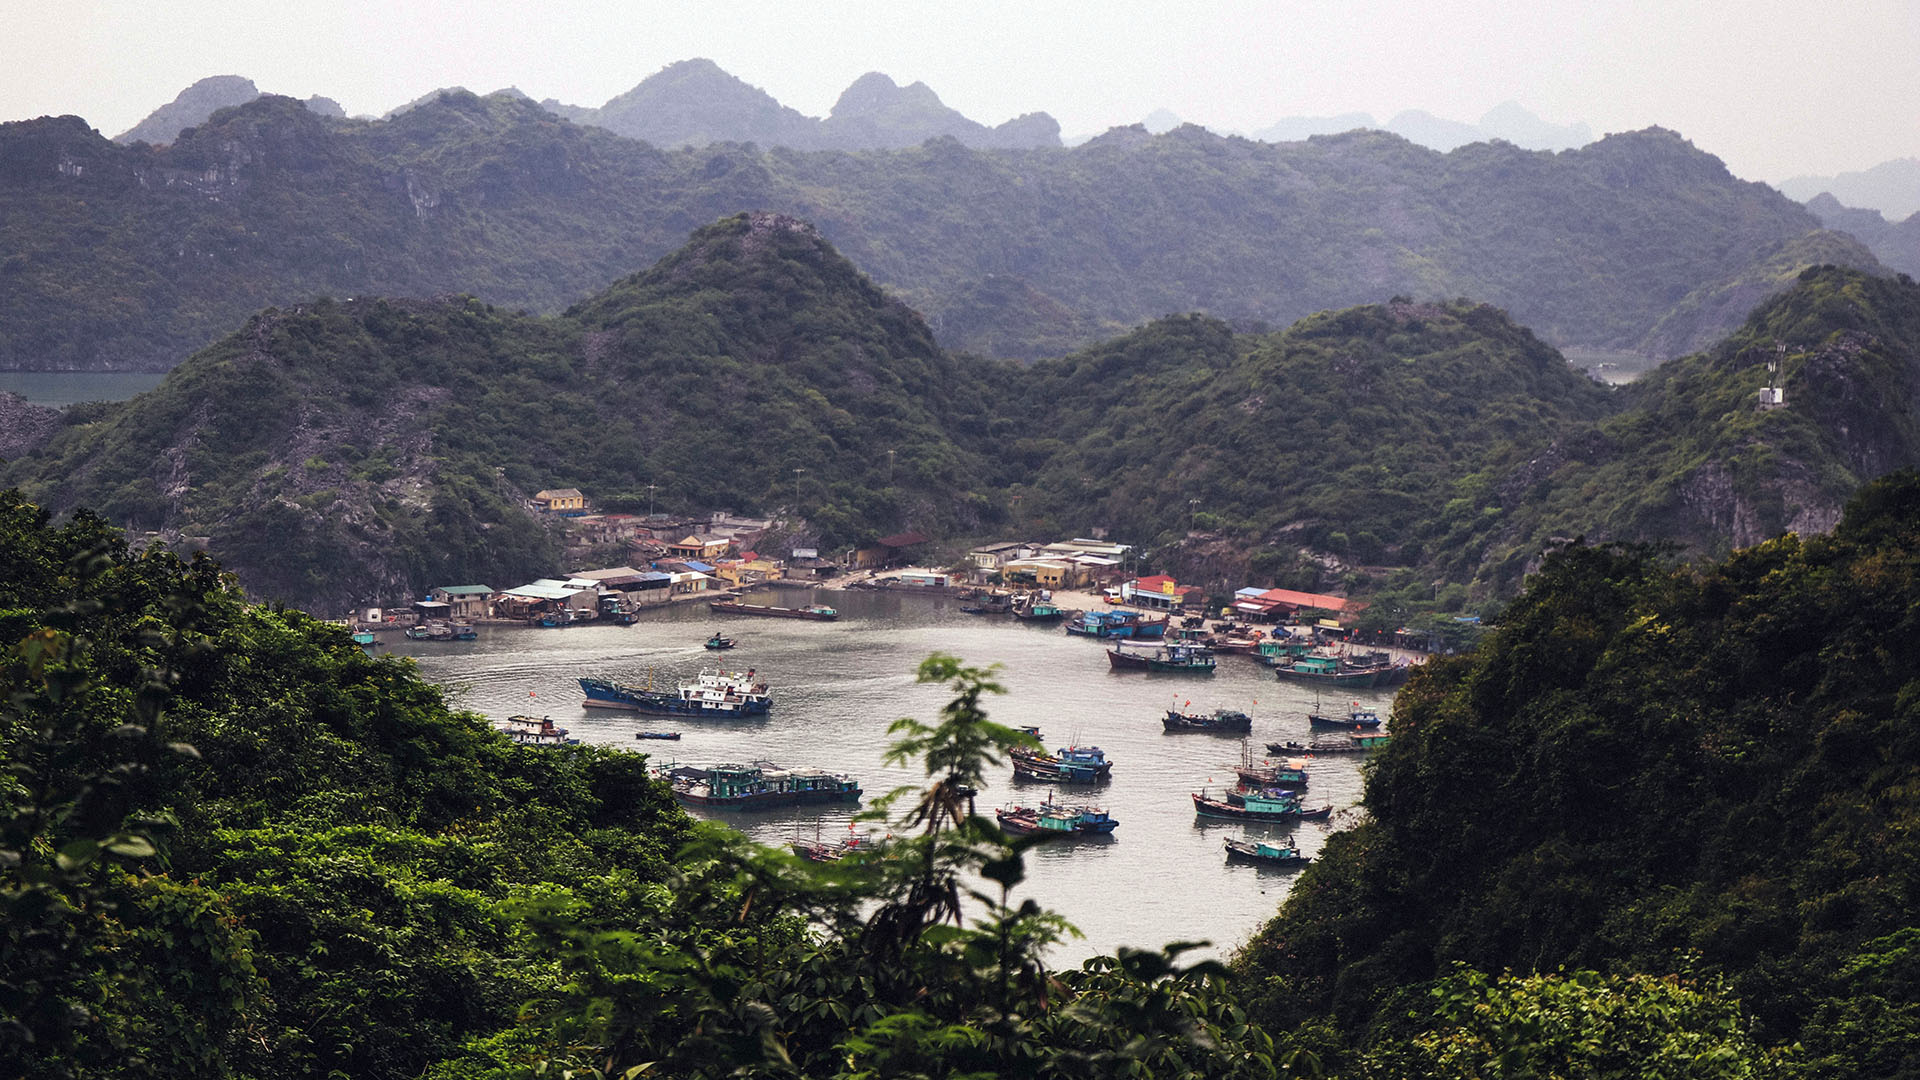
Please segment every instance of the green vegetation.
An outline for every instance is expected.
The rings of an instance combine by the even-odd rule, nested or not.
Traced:
[[[1406,1074],[1472,1076],[1503,1028],[1538,1037],[1593,1026],[1553,1019],[1566,1006],[1606,987],[1632,998],[1668,998],[1660,1013],[1738,1041],[1792,1050],[1796,1075],[1913,1076],[1920,865],[1920,750],[1913,711],[1920,698],[1920,476],[1908,471],[1864,488],[1831,537],[1773,539],[1710,567],[1676,568],[1645,548],[1574,546],[1551,558],[1473,656],[1433,663],[1395,701],[1393,746],[1373,765],[1364,801],[1372,820],[1335,838],[1270,923],[1236,958],[1254,1016],[1279,1030],[1333,1020],[1351,1055],[1397,1045],[1433,1010],[1416,1004],[1435,979],[1451,1003],[1439,1015],[1468,1018],[1473,1037],[1416,1035],[1420,1050]],[[1754,1025],[1641,977],[1684,973],[1738,996]],[[1530,977],[1586,967],[1615,973],[1608,981],[1461,982],[1447,975],[1451,964]],[[1654,1055],[1671,1053],[1667,1035],[1644,1030],[1603,1035]],[[1486,1006],[1461,1007],[1460,997],[1486,996]],[[1619,1075],[1597,1061],[1585,1075]]]
[[[1920,699],[1920,474],[1869,485],[1831,539],[1772,541],[1711,568],[1675,569],[1643,549],[1574,547],[1553,558],[1475,655],[1433,664],[1396,704],[1394,743],[1367,776],[1368,823],[1339,834],[1233,966],[1180,964],[1181,945],[1048,971],[1040,951],[1069,928],[1015,893],[1026,848],[974,813],[970,792],[1024,735],[987,718],[994,673],[934,655],[919,676],[955,691],[937,721],[894,724],[896,760],[924,762],[928,786],[898,790],[874,809],[900,838],[880,850],[820,868],[684,818],[635,754],[589,748],[522,749],[447,706],[403,661],[368,659],[338,630],[293,611],[248,607],[210,561],[128,553],[116,533],[85,513],[60,527],[11,495],[0,505],[0,756],[11,782],[0,790],[0,1055],[28,1077],[485,1078],[591,1076],[1479,1077],[1891,1077],[1912,1075],[1919,995],[1914,702]]]
[[[925,314],[949,347],[1014,358],[1052,354],[1168,312],[1203,310],[1222,318],[1284,324],[1319,310],[1377,301],[1387,295],[1469,296],[1504,307],[1551,342],[1601,347],[1689,346],[1730,328],[1756,297],[1742,291],[1737,307],[1689,296],[1705,284],[1782,277],[1781,258],[1877,265],[1863,246],[1841,235],[1809,240],[1820,222],[1769,187],[1736,181],[1717,160],[1662,129],[1615,136],[1561,155],[1481,143],[1442,155],[1376,130],[1275,145],[1215,136],[1191,125],[1160,136],[1120,128],[1075,149],[972,149],[946,137],[900,151],[810,152],[732,144],[668,151],[563,120],[524,99],[451,92],[379,123],[331,119],[274,95],[219,112],[166,147],[115,146],[71,116],[0,125],[0,367],[166,369],[262,307],[303,305],[317,296],[426,296],[458,291],[510,308],[555,311],[670,252],[691,229],[726,214],[767,209],[814,221],[861,268]],[[1647,337],[1680,304],[1685,329]]]

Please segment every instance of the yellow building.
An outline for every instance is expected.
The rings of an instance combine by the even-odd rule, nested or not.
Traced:
[[[581,512],[585,510],[586,502],[584,495],[576,488],[542,490],[534,495],[533,500],[540,511],[552,513]]]

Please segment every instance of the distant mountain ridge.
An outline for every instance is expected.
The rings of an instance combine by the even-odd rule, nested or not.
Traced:
[[[448,93],[386,121],[331,120],[273,95],[221,112],[169,146],[116,146],[69,117],[0,125],[0,310],[0,368],[164,368],[257,309],[318,296],[473,294],[514,307],[552,311],[663,255],[700,222],[743,210],[774,210],[812,221],[844,253],[939,327],[947,346],[1027,359],[1088,342],[1168,312],[1202,310],[1235,322],[1284,324],[1311,312],[1392,297],[1472,296],[1502,306],[1554,344],[1685,352],[1715,339],[1745,306],[1689,301],[1757,280],[1762,290],[1790,282],[1799,250],[1818,262],[1879,265],[1850,237],[1823,237],[1814,215],[1766,186],[1745,183],[1675,133],[1650,128],[1553,155],[1480,142],[1443,155],[1382,132],[1356,132],[1279,145],[1215,136],[1189,124],[1156,137],[1139,127],[1115,129],[1073,150],[978,150],[944,137],[904,150],[812,153],[718,144],[670,152],[561,119],[520,95]],[[872,116],[876,103],[854,100],[849,116]],[[1692,315],[1683,326],[1669,319],[1683,302]],[[900,98],[876,84],[878,106]]]
[[[1865,244],[1883,264],[1894,270],[1920,276],[1920,211],[1910,215],[1900,222],[1890,222],[1877,210],[1845,206],[1830,193],[1823,191],[1806,202],[1809,209],[1829,228],[1849,234]]]
[[[1334,134],[1355,129],[1372,128],[1389,131],[1417,144],[1443,153],[1471,143],[1500,139],[1525,149],[1554,151],[1576,149],[1594,141],[1590,127],[1581,121],[1559,126],[1545,120],[1512,100],[1494,107],[1473,124],[1442,118],[1422,110],[1404,110],[1382,125],[1368,113],[1358,112],[1328,117],[1289,117],[1250,134],[1251,138],[1274,142],[1293,141],[1323,134]]]
[[[142,142],[158,145],[172,143],[182,130],[203,123],[219,110],[248,103],[260,97],[261,93],[251,79],[230,75],[204,78],[183,90],[174,100],[151,113],[138,124],[115,138],[115,142],[126,144]],[[318,115],[336,118],[344,117],[344,109],[331,98],[316,95],[305,100],[304,105]]]
[[[1798,176],[1776,185],[1782,192],[1800,202],[1809,202],[1822,193],[1829,194],[1844,205],[1875,210],[1889,219],[1898,221],[1920,213],[1920,158],[1901,158],[1879,164],[1866,170],[1842,173],[1835,176]]]

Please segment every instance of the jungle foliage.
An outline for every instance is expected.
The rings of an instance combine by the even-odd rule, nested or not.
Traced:
[[[1364,801],[1371,820],[1335,837],[1271,922],[1235,959],[1253,1016],[1279,1030],[1333,1020],[1354,1049],[1399,1042],[1424,1012],[1419,987],[1449,976],[1449,965],[1530,975],[1594,968],[1621,978],[1678,973],[1720,983],[1752,1013],[1751,1038],[1791,1052],[1795,1069],[1814,1076],[1917,1076],[1920,911],[1920,726],[1913,710],[1920,697],[1920,474],[1907,471],[1863,488],[1831,536],[1775,538],[1710,566],[1679,567],[1648,547],[1571,546],[1550,559],[1473,655],[1430,663],[1395,701],[1392,745],[1371,768]],[[1434,1044],[1429,1050],[1472,1057],[1482,1051]]]
[[[928,784],[887,795],[868,816],[890,821],[892,842],[825,868],[749,844],[726,828],[690,825],[636,754],[585,747],[520,748],[445,703],[403,660],[367,658],[341,631],[293,611],[248,606],[210,560],[128,552],[119,535],[84,513],[58,528],[11,494],[0,505],[0,628],[6,696],[0,710],[0,756],[10,781],[0,792],[0,1061],[32,1080],[113,1076],[479,1080],[561,1075],[609,1077],[1093,1077],[1480,1076],[1495,1061],[1513,1075],[1618,1076],[1621,1065],[1656,1063],[1684,1077],[1776,1076],[1794,1060],[1748,1035],[1746,1016],[1718,983],[1648,976],[1489,977],[1463,969],[1426,988],[1437,1004],[1403,1035],[1353,1052],[1330,1023],[1309,1023],[1276,1038],[1248,1014],[1245,985],[1218,963],[1182,963],[1183,945],[1093,958],[1076,970],[1049,970],[1043,951],[1071,927],[1017,894],[1030,839],[1011,839],[974,808],[972,792],[1028,735],[987,718],[994,673],[935,654],[918,675],[955,691],[936,721],[893,724],[895,760],[924,763]],[[1898,942],[1889,942],[1864,976],[1893,1010],[1903,1003]]]

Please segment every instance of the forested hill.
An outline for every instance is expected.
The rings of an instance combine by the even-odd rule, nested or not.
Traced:
[[[43,452],[17,461],[6,477],[57,508],[89,506],[132,526],[203,536],[256,594],[332,611],[372,597],[408,595],[445,580],[522,580],[556,571],[559,553],[526,502],[540,488],[580,486],[606,506],[752,510],[793,507],[830,541],[843,542],[914,526],[941,533],[977,531],[997,507],[978,445],[987,435],[987,382],[998,368],[944,354],[915,314],[880,291],[802,223],[772,215],[740,215],[699,231],[681,252],[560,317],[518,316],[465,297],[408,302],[366,298],[270,310],[173,371],[158,389],[115,411],[77,415]]]
[[[1746,303],[1811,260],[1875,266],[1863,247],[1843,237],[1814,238],[1820,222],[1772,189],[1735,180],[1718,161],[1671,132],[1651,128],[1557,155],[1479,143],[1443,155],[1376,131],[1267,145],[1184,127],[1160,136],[1120,128],[1075,149],[981,150],[942,138],[905,151],[807,152],[725,144],[670,152],[562,120],[522,98],[450,93],[385,122],[334,120],[271,95],[220,113],[166,147],[116,146],[70,116],[0,126],[0,368],[166,368],[257,310],[330,296],[468,294],[506,307],[557,311],[672,250],[691,229],[730,212],[768,209],[811,220],[856,264],[923,314],[945,345],[1008,357],[1056,353],[1174,310],[1283,324],[1315,311],[1387,298],[1468,296],[1498,305],[1552,343],[1685,351],[1732,327]]]
[[[1350,1050],[1416,1042],[1398,1066],[1366,1075],[1628,1075],[1912,1077],[1920,1034],[1920,680],[1920,477],[1909,471],[1863,489],[1832,536],[1778,538],[1701,569],[1674,569],[1643,550],[1575,547],[1552,559],[1474,655],[1430,663],[1395,700],[1392,744],[1369,770],[1365,824],[1334,835],[1268,926],[1239,953],[1236,968],[1259,995],[1252,1014],[1279,1029],[1334,1018]],[[1456,1068],[1459,1061],[1516,1036],[1545,1047],[1582,1022],[1572,997],[1513,1012],[1459,1010],[1458,965],[1521,976],[1579,969],[1686,979],[1736,997],[1755,1015],[1754,1038],[1789,1052],[1794,1071],[1649,1071],[1625,1046],[1602,1040],[1587,1048],[1593,1060],[1617,1059],[1622,1071],[1482,1072]],[[1470,1024],[1471,1037],[1417,1038],[1449,1020]],[[1429,993],[1432,980],[1451,977],[1452,992]]]

